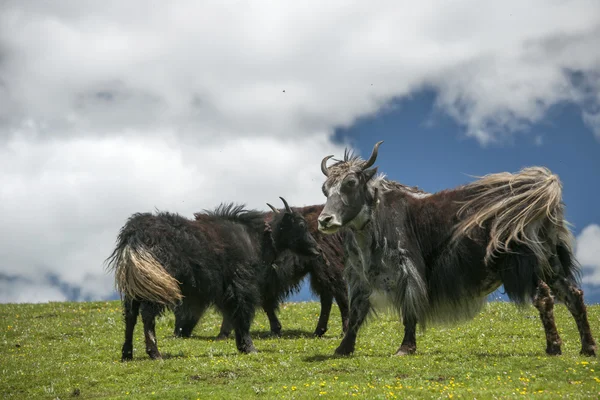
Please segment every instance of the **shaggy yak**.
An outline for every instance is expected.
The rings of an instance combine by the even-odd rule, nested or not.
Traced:
[[[572,251],[572,236],[564,219],[561,184],[558,177],[545,168],[531,167],[514,174],[504,173],[490,174],[464,186],[429,194],[376,175],[377,168],[371,168],[376,159],[380,141],[367,161],[346,152],[344,159],[327,167],[328,156],[322,160],[321,169],[326,178],[322,189],[328,201],[318,219],[320,232],[332,234],[344,227],[346,263],[345,271],[350,290],[349,328],[335,353],[341,355],[353,353],[358,330],[377,301],[383,301],[401,313],[405,331],[403,340],[395,355],[404,355],[416,352],[416,323],[423,328],[427,322],[452,322],[474,318],[486,301],[487,295],[503,284],[510,299],[521,306],[531,299],[540,314],[547,342],[546,354],[561,354],[561,341],[556,328],[553,313],[554,300],[551,291],[566,305],[576,322],[581,340],[581,355],[596,356],[596,345],[591,333],[582,291],[575,282],[581,271]]]
[[[314,205],[303,207],[294,207],[294,211],[301,214],[305,219],[312,236],[316,239],[323,257],[306,257],[290,251],[282,251],[276,261],[271,265],[274,269],[263,282],[261,290],[262,298],[262,307],[269,319],[271,334],[280,335],[282,326],[276,315],[280,303],[290,294],[298,290],[305,275],[310,274],[310,287],[320,298],[321,310],[314,335],[320,338],[328,329],[328,323],[334,297],[341,312],[343,332],[346,332],[348,324],[348,301],[347,286],[343,276],[343,240],[341,234],[325,235],[319,232],[317,226],[317,218],[325,205]],[[201,313],[180,312],[176,309],[175,314],[176,318],[174,335],[178,337],[190,337],[193,330],[201,317]],[[225,315],[217,339],[221,340],[228,337],[234,327]],[[270,223],[281,215],[279,210],[267,203],[273,211],[265,214],[266,222]],[[293,213],[292,209],[284,202],[286,213]],[[201,219],[203,214],[198,214],[197,218]],[[278,235],[276,230],[273,234]]]
[[[147,354],[153,359],[162,358],[157,347],[154,319],[168,307],[179,313],[199,315],[211,305],[215,305],[219,311],[229,319],[234,327],[237,349],[243,353],[256,352],[249,331],[256,307],[260,302],[260,288],[263,280],[268,279],[271,264],[281,251],[290,251],[301,255],[320,256],[316,242],[308,230],[304,219],[299,213],[282,212],[272,221],[271,225],[265,224],[264,212],[244,209],[244,205],[222,204],[214,210],[196,215],[196,220],[190,220],[173,213],[161,212],[154,215],[150,213],[138,213],[131,216],[120,231],[115,249],[107,260],[109,269],[114,270],[116,287],[124,295],[125,339],[122,349],[122,360],[132,359],[133,351],[132,337],[138,314],[142,315]]]

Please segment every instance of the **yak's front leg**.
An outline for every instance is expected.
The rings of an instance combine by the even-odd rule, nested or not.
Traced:
[[[402,356],[416,353],[416,331],[417,319],[412,316],[408,316],[403,314],[404,333],[404,337],[402,342],[400,346],[395,354],[397,356]]]
[[[350,283],[350,308],[348,329],[340,345],[335,351],[335,355],[348,355],[354,352],[357,335],[359,330],[369,313],[371,307],[369,299],[370,291],[365,285],[357,282]]]
[[[328,322],[333,302],[333,297],[332,292],[326,291],[321,293],[320,297],[321,309],[319,319],[315,330],[314,335],[318,337],[322,337],[328,329]]]
[[[262,307],[264,311],[267,315],[269,321],[270,329],[271,334],[275,336],[280,336],[282,327],[281,323],[276,315],[276,311],[279,307],[277,300],[265,300]]]
[[[227,339],[230,335],[232,330],[233,330],[233,324],[230,318],[226,313],[224,313],[222,322],[218,336],[216,338],[218,341]]]

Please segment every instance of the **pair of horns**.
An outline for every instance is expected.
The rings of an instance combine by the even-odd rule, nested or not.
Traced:
[[[285,207],[286,212],[291,213],[292,213],[292,211],[286,200],[282,197],[279,197],[282,201]],[[266,203],[272,210],[274,213],[278,214],[279,212],[279,210],[275,208],[275,207],[268,203]]]
[[[370,157],[362,167],[362,171],[372,166],[375,162],[377,158],[379,145],[380,146],[383,142],[384,141],[380,141],[375,144],[372,153]],[[329,155],[324,158],[321,163],[321,168],[322,172],[325,176],[329,176],[328,168],[326,164],[327,164],[327,161],[334,155]]]

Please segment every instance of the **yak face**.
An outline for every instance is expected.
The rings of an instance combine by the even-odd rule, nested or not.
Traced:
[[[356,157],[350,157],[346,154],[343,160],[327,168],[326,161],[333,156],[328,156],[323,159],[321,166],[322,172],[328,177],[323,186],[323,192],[327,199],[325,206],[318,219],[318,230],[325,234],[333,234],[346,225],[358,222],[362,211],[370,209],[374,198],[373,190],[369,185],[378,168],[370,168],[376,160],[378,148],[382,142],[378,142],[375,146],[369,160],[365,162]]]
[[[320,255],[318,244],[310,232],[308,225],[301,214],[292,210],[284,199],[280,197],[285,205],[285,211],[281,212],[269,204],[268,205],[275,213],[272,223],[272,235],[275,246],[279,251],[287,249],[300,255],[307,256],[316,256]]]

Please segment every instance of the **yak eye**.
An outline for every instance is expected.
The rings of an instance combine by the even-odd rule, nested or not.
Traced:
[[[357,183],[358,182],[354,179],[349,179],[351,180],[348,180],[345,184],[346,187],[351,188],[355,187]]]

